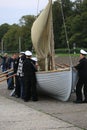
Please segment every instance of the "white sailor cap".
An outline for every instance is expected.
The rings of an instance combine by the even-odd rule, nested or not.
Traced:
[[[26,53],[22,51],[21,53],[20,51],[20,54],[24,54]]]
[[[35,57],[32,57],[31,59],[37,62],[39,60]]]
[[[27,50],[26,52],[25,50],[25,55],[28,56],[32,56],[32,52]]]
[[[82,49],[80,51],[81,54],[86,55],[87,53],[87,52]]]

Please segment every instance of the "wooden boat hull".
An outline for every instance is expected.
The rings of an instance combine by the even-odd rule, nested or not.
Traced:
[[[72,92],[75,91],[77,82],[78,80],[78,71],[74,69],[72,69]]]
[[[71,80],[73,79],[72,76],[73,76],[72,73],[72,69],[68,69],[68,70],[57,71],[47,72],[38,72],[36,73],[38,85],[39,85],[39,89],[47,93],[48,93],[48,95],[62,101],[67,101],[69,99],[71,92],[72,88],[72,83],[73,81],[76,82],[74,81],[76,80]],[[74,83],[73,85],[75,85],[75,83]]]

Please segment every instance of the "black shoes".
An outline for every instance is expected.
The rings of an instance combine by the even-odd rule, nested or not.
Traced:
[[[20,96],[16,95],[15,96],[16,98],[20,98]]]
[[[73,103],[79,104],[83,103],[87,103],[87,100],[82,101],[80,100],[75,100],[77,101],[73,101]]]
[[[32,99],[32,101],[38,101],[38,99]]]
[[[77,100],[72,102],[78,104],[83,103],[84,102],[80,100]]]
[[[24,99],[24,102],[28,102],[29,100]]]
[[[87,100],[84,100],[83,103],[87,103]]]
[[[15,88],[11,87],[8,87],[8,90],[13,90]]]
[[[36,98],[32,98],[31,100],[35,102],[39,100]],[[30,99],[24,99],[24,102],[28,102]]]

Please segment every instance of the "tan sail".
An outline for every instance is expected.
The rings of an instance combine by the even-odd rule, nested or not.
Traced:
[[[51,56],[53,55],[50,53],[55,51],[52,51],[51,47],[51,43],[54,42],[52,38],[52,4],[50,0],[48,4],[46,7],[42,12],[38,18],[37,18],[33,24],[31,31],[31,36],[33,45],[37,55],[37,57],[39,60],[40,61],[45,64],[46,61],[46,64],[50,64],[48,63],[49,61]]]

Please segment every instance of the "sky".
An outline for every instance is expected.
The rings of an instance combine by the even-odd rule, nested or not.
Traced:
[[[0,25],[1,25],[5,23],[11,24],[10,25],[15,23],[18,24],[19,22],[19,18],[20,20],[22,16],[27,15],[36,15],[45,7],[48,2],[48,0],[0,0]]]

